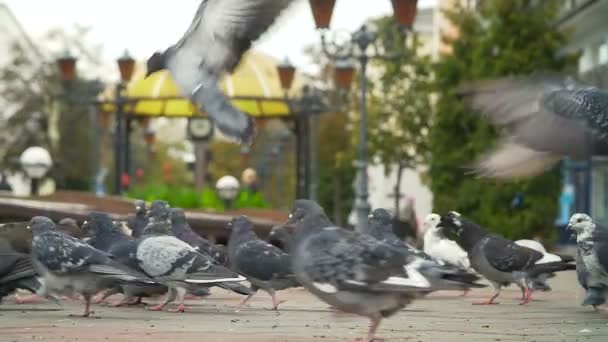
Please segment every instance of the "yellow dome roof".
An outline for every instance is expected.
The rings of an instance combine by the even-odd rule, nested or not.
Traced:
[[[233,74],[225,76],[222,81],[222,88],[225,94],[231,98],[234,105],[243,111],[255,117],[280,117],[290,115],[290,110],[284,98],[284,93],[280,85],[277,68],[278,61],[272,57],[255,51],[250,51],[243,58],[239,66]],[[126,97],[135,102],[125,106],[125,111],[135,115],[150,116],[162,116],[185,117],[201,114],[189,99],[182,97],[178,87],[167,70],[163,70],[144,78],[146,67],[142,64],[138,64],[133,77],[126,90]],[[106,112],[115,112],[115,107],[112,102],[115,97],[114,87],[109,87],[102,95],[102,109]],[[291,93],[295,93],[303,83],[302,77],[296,73]]]

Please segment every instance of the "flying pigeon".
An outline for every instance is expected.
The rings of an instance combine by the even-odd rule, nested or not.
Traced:
[[[535,250],[543,254],[543,259],[546,261],[557,261],[572,262],[576,260],[573,257],[568,255],[560,255],[556,254],[548,253],[544,246],[538,241],[525,239],[515,241],[516,244]],[[547,284],[546,279],[554,276],[553,272],[549,274],[542,274],[535,278],[531,279],[531,288],[534,290],[547,291],[551,291],[551,287]]]
[[[245,216],[240,216],[231,220],[228,226],[231,231],[228,247],[230,262],[231,267],[237,272],[247,278],[250,283],[253,292],[242,301],[239,308],[245,305],[246,302],[256,293],[258,289],[262,289],[272,297],[273,306],[273,310],[277,310],[278,306],[283,302],[276,299],[275,292],[292,287],[297,287],[299,285],[292,270],[290,256],[280,249],[258,238],[253,229],[253,224],[249,218]]]
[[[46,296],[53,294],[79,293],[84,297],[86,304],[83,316],[89,316],[91,297],[100,291],[113,286],[118,283],[153,283],[150,279],[143,274],[119,263],[111,259],[110,255],[101,251],[82,241],[57,231],[54,222],[47,218],[38,216],[31,219],[30,226],[33,233],[32,248],[32,261],[34,268],[43,279],[42,286],[38,291],[39,295]]]
[[[412,262],[405,259],[403,253],[395,248],[368,235],[337,227],[330,222],[322,208],[315,201],[305,200],[297,200],[288,222],[296,226],[292,249],[292,261],[293,269],[300,284],[320,299],[334,307],[343,311],[367,317],[372,321],[366,341],[373,341],[375,333],[382,319],[393,315],[415,299],[434,289],[428,278],[419,271],[420,258],[412,258]]]
[[[185,312],[184,299],[185,295],[189,290],[194,291],[201,287],[220,286],[224,283],[244,281],[245,278],[220,265],[216,265],[210,257],[200,253],[192,246],[171,235],[172,228],[169,221],[156,221],[152,219],[144,231],[142,239],[138,241],[136,256],[140,267],[151,277],[158,282],[167,286],[169,290],[166,300],[162,303],[149,310],[160,311],[168,304],[177,298],[179,306],[170,312]]]
[[[423,239],[424,243],[423,251],[432,257],[446,264],[455,266],[465,270],[470,269],[470,262],[467,253],[455,242],[446,238],[441,234],[441,230],[438,226],[441,217],[437,214],[432,213],[427,216],[424,221],[423,226],[425,230]]]
[[[289,253],[291,246],[291,242],[292,236],[288,229],[285,225],[277,225],[272,227],[272,228],[268,235],[267,240],[269,243],[285,252]]]
[[[488,301],[477,303],[482,305],[499,304],[493,301],[499,296],[502,287],[514,283],[522,290],[523,300],[520,305],[528,304],[531,300],[532,291],[529,286],[530,280],[542,274],[575,269],[575,265],[560,261],[551,261],[543,258],[543,254],[532,249],[518,245],[500,236],[488,233],[478,225],[455,212],[451,212],[441,217],[439,224],[444,235],[456,241],[468,254],[472,268],[490,281],[495,290],[494,294]]]
[[[147,62],[148,74],[163,69],[168,69],[180,88],[183,95],[189,98],[205,112],[224,135],[241,143],[252,144],[255,128],[253,119],[236,108],[222,92],[220,88],[220,78],[225,73],[232,73],[239,63],[243,55],[251,46],[273,23],[283,10],[296,0],[203,0],[200,5],[190,26],[184,35],[177,43],[161,53],[155,53]]]
[[[91,212],[82,227],[84,233],[91,236],[88,241],[92,246],[111,255],[117,261],[133,269],[143,273],[143,271],[139,266],[136,257],[137,243],[132,237],[125,234],[112,220],[108,214],[100,212]],[[117,293],[124,293],[124,298],[120,301],[111,305],[113,306],[132,305],[141,303],[142,297],[153,297],[167,293],[168,289],[167,287],[158,283],[152,283],[148,284],[118,284],[100,295],[94,303],[100,303],[110,296]]]
[[[536,75],[531,77],[517,77],[471,83],[462,87],[461,92],[470,102],[473,109],[481,113],[497,126],[504,129],[506,134],[498,148],[492,151],[478,161],[476,168],[481,176],[508,179],[526,177],[538,174],[552,167],[563,157],[581,160],[585,160],[596,154],[604,155],[608,153],[608,91],[584,85],[557,75]]]
[[[146,217],[147,210],[145,201],[141,200],[135,200],[134,204],[135,208],[135,215],[129,223],[129,227],[132,231],[131,236],[135,238],[139,238],[142,234],[149,220]]]
[[[577,268],[580,283],[586,289],[587,293],[586,297],[582,304],[585,305],[592,305],[596,311],[599,306],[606,302],[606,296],[608,289],[608,229],[594,223],[591,217],[585,214],[577,213],[570,218],[568,229],[574,231],[576,235],[578,248],[578,254],[577,265],[580,265],[580,269]]]
[[[210,241],[204,238],[194,231],[191,228],[188,223],[183,209],[179,208],[171,208],[171,213],[172,231],[175,237],[191,245],[198,251],[209,256],[218,264],[225,265],[227,261],[227,256],[221,248],[217,247]]]
[[[23,289],[35,293],[37,292],[41,285],[36,273],[32,265],[30,256],[26,254],[14,252],[8,252],[3,249],[5,248],[1,248],[0,255],[0,303],[4,297],[12,293],[18,289]]]
[[[434,290],[460,290],[465,291],[465,295],[473,287],[481,288],[486,286],[475,283],[480,277],[458,266],[447,264],[422,251],[417,249],[398,238],[393,229],[393,219],[390,213],[386,209],[378,208],[373,211],[369,216],[369,222],[366,233],[396,249],[403,254],[407,261],[411,262],[415,260],[419,263],[418,270],[429,279]]]

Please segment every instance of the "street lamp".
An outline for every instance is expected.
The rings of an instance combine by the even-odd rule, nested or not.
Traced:
[[[360,231],[365,231],[369,213],[371,208],[368,199],[368,183],[367,170],[369,162],[368,150],[367,121],[367,79],[366,74],[368,62],[373,59],[396,59],[404,54],[403,44],[394,44],[397,46],[378,46],[378,35],[365,24],[350,35],[350,40],[342,44],[336,40],[328,41],[327,34],[330,24],[335,0],[309,0],[317,28],[321,31],[321,41],[324,54],[331,59],[341,63],[355,59],[359,61],[360,85],[360,143],[356,194],[356,198],[353,210],[356,212],[357,222],[356,228]],[[412,27],[416,12],[417,0],[391,0],[395,19],[398,24],[398,29],[402,32]],[[336,85],[343,88],[347,87],[350,69],[336,65],[335,72]]]
[[[126,100],[123,93],[135,70],[135,61],[126,50],[123,55],[116,60],[120,74],[120,81],[116,87],[116,95],[115,102],[116,106],[115,135],[115,191],[118,195],[122,193],[124,183],[122,180],[128,178],[129,173],[131,118],[124,113],[124,107]],[[67,51],[64,55],[56,60],[62,80],[68,83],[76,79],[77,70],[76,66],[77,62],[77,58],[71,55]],[[95,156],[99,154],[96,147]],[[97,119],[92,121],[96,126]],[[97,112],[92,115],[96,116]]]
[[[216,189],[220,198],[224,201],[226,209],[231,209],[232,203],[238,195],[240,189],[240,185],[238,179],[233,176],[227,175],[220,178],[216,183]]]
[[[39,182],[52,166],[52,160],[48,150],[38,146],[34,146],[26,149],[20,156],[20,164],[27,175],[30,179],[30,195],[35,196],[39,194]]]

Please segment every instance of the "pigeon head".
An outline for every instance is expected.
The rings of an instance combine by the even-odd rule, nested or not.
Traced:
[[[147,70],[146,77],[150,76],[153,73],[161,70],[166,69],[167,65],[166,64],[166,51],[164,52],[155,52],[147,61]]]
[[[467,219],[458,213],[450,210],[447,214],[443,215],[439,221],[438,228],[439,226],[438,233],[449,239],[454,241],[462,248],[466,251],[471,250],[479,240],[488,235],[481,227],[474,222]]]
[[[464,230],[464,225],[462,220],[462,216],[458,213],[454,211],[451,211],[441,217],[437,225],[441,227],[442,233],[449,237],[457,237],[461,236]]]
[[[186,216],[184,210],[180,208],[171,208],[170,211],[170,215],[171,221],[174,225],[187,223]]]
[[[236,234],[241,234],[253,231],[254,226],[253,223],[248,216],[244,215],[240,215],[242,216],[235,217],[228,223],[227,228],[231,230],[233,235]]]
[[[591,235],[591,232],[595,229],[595,225],[592,219],[589,215],[582,213],[576,213],[570,218],[569,223],[567,229],[572,231],[578,236],[585,234]]]
[[[107,213],[99,212],[93,212],[89,214],[88,219],[83,223],[82,227],[83,233],[87,236],[94,236],[99,234],[108,233],[117,230],[112,219]]]
[[[144,230],[143,234],[146,235],[172,235],[172,227],[169,221],[155,221],[147,224]]]
[[[325,216],[324,210],[319,204],[312,200],[303,199],[299,199],[294,202],[294,206],[292,211],[289,216],[287,224],[296,224],[302,221],[307,218],[312,218],[319,215]]]
[[[392,217],[389,211],[385,209],[381,208],[378,208],[373,211],[368,217],[369,219],[369,223],[372,224],[374,223],[382,225],[388,225],[392,224]]]
[[[152,221],[166,221],[170,220],[170,207],[167,201],[157,200],[151,203],[151,205],[149,210],[145,216]]]
[[[136,215],[140,216],[146,214],[146,205],[145,201],[141,200],[135,200],[134,204],[136,213]]]
[[[28,225],[28,228],[31,229],[33,234],[35,235],[50,231],[55,231],[56,227],[55,223],[50,219],[46,217],[42,216],[36,216],[31,219]]]
[[[271,231],[269,232],[268,239],[271,240],[283,241],[290,238],[290,233],[287,228],[283,225],[277,225],[272,227]]]
[[[434,231],[436,231],[439,225],[441,219],[440,215],[434,213],[430,213],[432,214],[427,215],[423,223],[423,228],[425,231],[429,229],[431,229]]]

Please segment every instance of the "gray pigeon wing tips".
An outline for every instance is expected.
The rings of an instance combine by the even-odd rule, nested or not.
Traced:
[[[542,253],[526,247],[520,246],[509,240],[496,236],[490,236],[487,241],[483,246],[482,250],[486,259],[492,267],[502,272],[511,272],[523,270],[532,266],[543,257]]]
[[[17,253],[0,253],[0,284],[11,282],[23,278],[36,276],[36,273],[34,269],[29,256],[25,254]]]
[[[238,143],[248,145],[252,144],[256,132],[255,123],[252,117],[244,113],[234,106],[218,87],[217,83],[205,81],[192,93],[192,100],[201,107],[202,111],[207,113],[213,122],[224,135]]]

